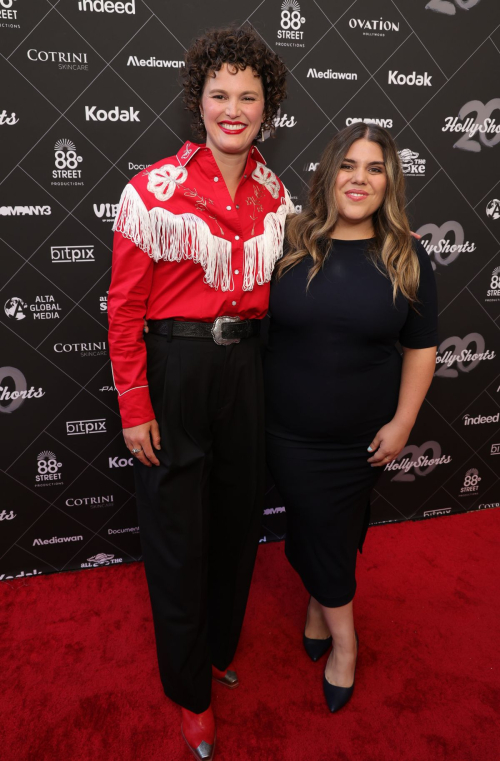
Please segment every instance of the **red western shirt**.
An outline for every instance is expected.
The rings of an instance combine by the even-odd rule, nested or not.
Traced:
[[[158,162],[133,178],[123,191],[114,227],[115,232],[111,283],[108,296],[109,344],[115,385],[118,391],[123,427],[131,427],[152,420],[154,416],[149,394],[146,373],[146,350],[143,338],[143,319],[168,319],[211,322],[222,315],[261,319],[268,312],[269,284],[275,263],[281,257],[285,217],[294,208],[282,183],[266,165],[257,147],[250,148],[244,172],[233,201],[210,149],[187,141],[177,155]]]

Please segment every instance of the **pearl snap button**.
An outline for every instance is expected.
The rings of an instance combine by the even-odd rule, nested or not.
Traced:
[[[228,210],[231,210],[232,207],[229,205],[225,208]]]
[[[235,272],[236,275],[239,275],[239,270],[236,269]]]
[[[239,240],[240,238],[240,236],[236,235],[235,238],[235,240]]]
[[[232,305],[235,306],[236,306],[237,302],[236,301],[232,301]]]
[[[214,178],[214,182],[218,182],[219,179],[216,175]]]
[[[239,205],[236,205],[236,209],[240,210],[238,209],[240,208]]]

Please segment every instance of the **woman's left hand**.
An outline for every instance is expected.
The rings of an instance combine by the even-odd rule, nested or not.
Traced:
[[[392,421],[382,427],[378,432],[367,450],[375,452],[368,460],[372,465],[372,467],[379,467],[384,466],[396,458],[403,448],[408,440],[411,429],[393,419]]]

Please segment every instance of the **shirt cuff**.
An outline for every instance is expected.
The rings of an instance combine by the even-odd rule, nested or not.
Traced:
[[[156,418],[151,402],[148,387],[142,387],[144,388],[132,389],[118,396],[118,399],[123,428],[130,428],[150,421]]]

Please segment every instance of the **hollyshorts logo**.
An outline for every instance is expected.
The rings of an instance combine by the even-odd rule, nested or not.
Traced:
[[[481,0],[430,0],[424,8],[441,14],[452,16],[456,14],[457,8],[465,10],[469,10],[478,4]]]
[[[356,123],[361,122],[368,124],[373,124],[389,129],[393,127],[393,119],[387,118],[377,118],[367,117],[363,118],[359,117],[347,117],[346,120],[346,126]]]
[[[400,453],[396,460],[387,464],[384,469],[386,471],[399,471],[390,481],[405,482],[414,481],[416,476],[428,476],[437,466],[450,463],[452,461],[452,457],[448,455],[442,455],[442,449],[440,444],[435,441],[427,441],[419,447],[411,444],[406,446]]]
[[[108,528],[108,535],[123,534],[134,534],[134,535],[139,533],[139,526],[135,527],[131,527],[127,528],[115,529]]]
[[[484,337],[480,334],[474,332],[467,335],[463,338],[456,336],[452,336],[444,340],[438,348],[436,360],[436,364],[441,366],[435,373],[436,377],[455,378],[461,373],[469,373],[478,366],[480,362],[494,359],[496,355],[495,351],[486,350]]]
[[[120,109],[116,106],[108,111],[101,109],[97,110],[97,106],[85,106],[85,121],[103,122],[106,121],[116,122],[120,121],[125,122],[140,122],[139,111],[129,107],[125,109]]]
[[[0,27],[5,28],[20,29],[21,27],[18,21],[18,15],[17,4],[18,0],[0,0]]]
[[[0,574],[0,581],[4,581],[9,580],[16,578],[21,578],[31,576],[41,575],[43,573],[37,569],[33,569],[33,571],[28,572],[22,571],[15,576],[12,575]]]
[[[45,392],[40,386],[37,391],[32,385],[28,390],[26,378],[22,372],[18,369],[10,366],[5,366],[0,369],[0,413],[11,413],[18,409],[28,399],[37,399],[45,396]]]
[[[496,443],[498,444],[492,444],[491,447],[490,451],[490,455],[499,455],[500,453],[500,443]]]
[[[74,535],[76,536],[61,537],[53,536],[52,538],[48,539],[35,538],[33,542],[33,546],[36,546],[52,544],[74,542],[83,541],[83,535]]]
[[[452,512],[450,507],[448,508],[437,509],[425,511],[424,510],[423,517],[435,517],[443,515],[448,515]]]
[[[106,291],[106,295],[102,296],[99,297],[99,311],[102,313],[107,313],[108,293],[108,291]]]
[[[419,159],[419,153],[411,151],[410,149],[403,149],[398,152],[403,173],[408,177],[421,177],[425,176],[426,163],[426,159]]]
[[[106,433],[106,419],[96,419],[73,421],[66,421],[66,432],[68,436],[93,434],[98,433]]]
[[[353,18],[349,19],[349,27],[354,30],[360,30],[364,36],[385,37],[387,33],[400,32],[400,24],[401,23],[383,19],[381,16],[379,19],[360,19]]]
[[[157,68],[170,68],[179,69],[185,67],[185,62],[182,60],[170,60],[160,59],[153,56],[147,59],[140,59],[136,56],[130,55],[127,61],[127,66]]]
[[[118,212],[119,204],[100,203],[102,204],[93,204],[93,210],[95,215],[104,222],[113,222]]]
[[[490,218],[494,220],[500,219],[500,199],[493,199],[488,202],[486,209],[486,215]]]
[[[17,514],[12,510],[8,513],[4,508],[0,514],[0,521],[9,520],[13,520],[16,516],[17,518]]]
[[[58,461],[56,455],[51,451],[46,450],[41,452],[37,457],[37,474],[35,480],[35,487],[46,486],[59,486],[63,485],[61,469],[62,467],[62,463]]]
[[[491,148],[500,143],[500,126],[492,116],[493,111],[500,109],[500,98],[493,98],[485,104],[478,100],[468,101],[460,110],[458,116],[447,116],[441,131],[448,132],[464,133],[453,146],[463,150],[474,152],[480,152],[483,146]]]
[[[488,423],[498,423],[500,420],[500,412],[493,415],[483,416],[485,415],[478,415],[473,417],[468,414],[466,414],[462,417],[464,425],[480,425]]]
[[[93,245],[91,246],[51,246],[51,263],[68,263],[95,262],[94,247]]]
[[[274,124],[275,128],[286,127],[290,128],[296,126],[297,122],[294,116],[290,116],[286,113],[278,116],[274,119]]]
[[[42,206],[0,206],[0,216],[42,216],[51,214],[51,207],[47,205]]]
[[[107,495],[88,497],[84,497],[78,498],[70,497],[65,500],[65,505],[68,507],[90,507],[91,509],[109,507],[114,507],[114,496],[112,495]]]
[[[19,118],[17,118],[16,114],[13,112],[9,115],[5,109],[0,112],[0,126],[5,126],[3,125],[12,126],[19,122]]]
[[[120,457],[109,457],[108,460],[110,469],[115,468],[120,468],[129,466],[133,466],[134,457],[127,458],[123,457],[119,458]]]
[[[302,28],[306,21],[305,17],[301,14],[299,1],[295,0],[284,0],[281,4],[281,12],[280,27],[277,33],[277,38],[276,45],[284,47],[295,47],[304,48],[304,32]]]
[[[331,69],[323,70],[318,70],[315,68],[309,68],[307,75],[307,78],[318,78],[322,79],[343,80],[357,80],[358,76],[357,73],[351,72],[336,72]]]
[[[401,73],[401,75],[398,70],[389,70],[388,75],[388,85],[425,86],[432,86],[432,76],[426,72],[422,74],[417,74],[415,70],[410,74],[406,75]]]
[[[41,295],[35,297],[35,303],[28,304],[18,297],[13,297],[7,300],[4,306],[4,311],[9,318],[19,321],[24,319],[31,314],[34,320],[60,319],[61,306],[55,300],[54,295]]]
[[[478,493],[479,489],[479,483],[481,480],[478,470],[475,468],[471,468],[466,472],[463,483],[458,496],[474,496]]]
[[[53,350],[58,354],[62,353],[66,354],[74,352],[79,353],[81,357],[100,356],[107,355],[107,343],[104,341],[100,341],[96,342],[91,342],[63,343],[59,342],[54,345]]]
[[[77,154],[76,147],[72,141],[65,139],[57,141],[54,147],[54,153],[55,169],[52,170],[52,180],[51,184],[57,186],[83,186],[82,177],[82,170],[78,168],[83,159],[82,156]]]
[[[88,71],[88,59],[86,53],[82,53],[47,51],[38,50],[35,48],[31,48],[27,52],[28,59],[33,62],[44,62],[57,63],[60,70],[83,70]]]
[[[447,266],[456,260],[461,253],[471,253],[475,251],[476,247],[475,243],[465,240],[465,234],[462,225],[456,221],[446,221],[439,227],[433,223],[425,224],[418,229],[417,233],[422,236],[421,242],[432,260],[432,266],[435,271],[437,265]],[[453,237],[453,242],[449,239]]]
[[[123,563],[123,558],[115,558],[114,554],[100,553],[87,559],[87,562],[81,564],[81,568],[89,568],[101,566],[106,566],[106,565]]]
[[[78,10],[99,13],[107,13],[126,14],[131,15],[135,14],[135,0],[128,0],[128,2],[113,0],[78,0]]]

